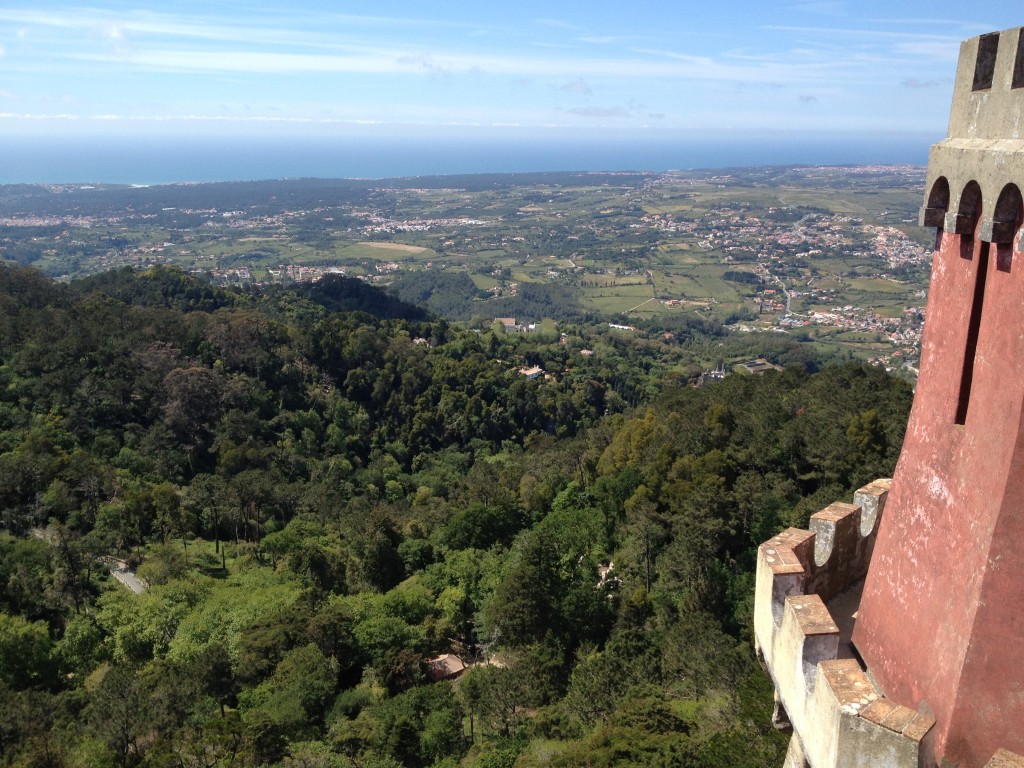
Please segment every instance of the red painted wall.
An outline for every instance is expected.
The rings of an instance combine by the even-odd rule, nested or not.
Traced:
[[[943,234],[934,260],[922,352],[921,374],[903,449],[882,521],[854,633],[855,645],[887,696],[908,707],[928,706],[936,718],[935,754],[965,768],[982,767],[998,747],[1024,752],[1024,422],[1024,257],[1007,246],[986,246],[971,237]],[[969,405],[964,425],[955,424],[976,276],[983,246],[990,248]]]

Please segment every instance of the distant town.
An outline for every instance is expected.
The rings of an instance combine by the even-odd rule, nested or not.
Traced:
[[[774,332],[849,349],[876,365],[915,373],[925,308],[930,246],[916,222],[923,168],[898,166],[751,169],[659,174],[541,174],[479,178],[477,186],[448,186],[444,178],[381,182],[320,182],[308,189],[295,182],[261,182],[269,194],[259,200],[247,185],[179,185],[141,190],[87,186],[49,186],[45,195],[7,195],[0,206],[0,257],[37,266],[53,276],[69,278],[127,266],[174,265],[223,285],[258,285],[314,282],[335,273],[386,286],[419,280],[428,273],[445,285],[431,292],[455,291],[453,277],[462,276],[474,316],[497,317],[487,304],[520,300],[524,285],[568,291],[582,309],[628,326],[639,320],[693,314],[722,322],[740,333]],[[544,318],[516,312],[526,326]],[[559,302],[549,301],[557,321]]]

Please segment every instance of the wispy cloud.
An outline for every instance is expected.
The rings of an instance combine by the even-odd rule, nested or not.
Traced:
[[[957,30],[957,34],[961,34],[965,31],[977,30],[979,33],[991,31],[991,26],[985,23],[963,19],[941,18],[925,16],[917,17],[885,18],[877,17],[864,19],[863,23],[872,24],[911,27],[917,29],[927,26],[937,27],[942,26],[953,28]]]
[[[364,125],[377,124],[382,121],[333,118],[318,118],[265,115],[237,115],[233,116],[196,114],[172,115],[136,115],[114,114],[82,115],[66,113],[48,114],[0,112],[0,119],[34,121],[96,122],[151,123],[254,123],[309,124],[334,125]]]
[[[419,120],[414,119],[392,120],[320,117],[321,118],[266,115],[222,115],[200,114],[165,115],[138,115],[116,114],[81,115],[68,113],[26,113],[0,112],[0,120],[35,122],[57,122],[100,125],[105,123],[182,125],[197,124],[250,125],[286,125],[367,127],[378,126],[430,127],[445,126],[456,128],[489,127],[501,128],[518,127],[537,124],[511,121],[456,119],[439,120],[434,118]],[[547,121],[542,126],[550,128],[571,128],[573,123],[565,122],[558,123]]]
[[[318,18],[304,18],[301,25],[290,26],[275,16],[236,20],[212,17],[178,16],[140,11],[127,13],[87,10],[60,12],[44,10],[0,9],[0,21],[88,35],[51,43],[33,59],[37,68],[45,61],[52,67],[59,61],[115,66],[117,72],[136,70],[186,73],[299,75],[304,74],[480,74],[559,78],[571,77],[666,78],[688,81],[806,79],[806,74],[796,70],[766,74],[760,64],[727,61],[676,51],[637,49],[612,56],[542,54],[524,47],[503,55],[500,48],[475,51],[471,33],[480,26],[465,24],[466,33],[453,43],[410,42],[408,35],[386,35],[387,26],[411,22],[387,17],[329,16],[330,23],[317,24]],[[603,44],[627,39],[616,35],[588,35],[580,39]],[[535,23],[560,28],[574,28],[573,24],[555,19],[540,19]],[[365,34],[357,30],[378,25],[380,34]],[[82,42],[88,39],[103,41],[103,46]]]
[[[600,118],[609,118],[630,117],[632,113],[628,110],[622,107],[579,107],[566,110],[567,113],[585,117]]]
[[[959,42],[932,40],[922,40],[902,43],[895,46],[894,50],[899,53],[925,58],[948,62],[956,62],[959,54]]]
[[[287,23],[295,20],[274,14],[262,17],[255,15],[247,19],[172,15],[139,10],[126,13],[86,9],[56,12],[42,10],[0,9],[0,22],[9,22],[47,28],[98,32],[102,35],[113,32],[121,37],[132,36],[173,39],[232,42],[278,46],[291,45],[329,47],[337,43],[339,31],[350,30],[350,39],[356,40],[368,28],[432,28],[465,29],[470,36],[478,36],[485,31],[466,22],[394,17],[332,14],[319,17],[303,16],[304,27]],[[330,33],[319,31],[330,28]]]
[[[848,4],[844,2],[834,2],[826,0],[818,2],[810,2],[800,3],[792,6],[792,10],[802,13],[808,13],[833,16],[838,15],[846,15],[848,8]]]
[[[645,38],[637,35],[585,35],[575,38],[579,41],[589,44],[597,45],[620,44],[640,41]]]
[[[828,27],[769,25],[765,29],[773,31],[795,33],[811,35],[860,38],[866,40],[885,41],[914,40],[959,45],[959,37],[952,35],[943,35],[914,32],[891,31],[859,28]]]
[[[398,59],[398,64],[405,66],[410,66],[413,70],[435,75],[448,76],[452,74],[451,70],[445,66],[435,61],[433,57],[427,54],[420,54],[411,56],[404,56]]]
[[[567,21],[559,19],[547,18],[534,19],[534,24],[541,26],[572,31],[579,31],[580,27]]]
[[[560,87],[562,88],[559,89],[565,92],[574,93],[586,96],[592,95],[593,91],[587,82],[581,78],[579,78]]]
[[[959,38],[952,35],[939,35],[916,32],[895,32],[884,30],[875,30],[831,27],[800,27],[770,26],[765,30],[803,35],[821,44],[829,38],[838,39],[851,39],[874,44],[900,46],[906,51],[916,48],[915,52],[946,58],[951,50],[954,60],[959,49]]]
[[[407,5],[411,15],[334,13],[315,0],[299,0],[293,5],[265,3],[241,13],[239,2],[190,4],[182,11],[151,1],[93,0],[73,6],[73,0],[11,0],[0,5],[0,53],[3,77],[0,105],[29,119],[72,120],[76,111],[83,123],[167,121],[338,123],[435,124],[452,119],[464,125],[519,121],[536,127],[552,120],[605,130],[657,121],[674,130],[676,126],[752,123],[789,125],[797,112],[802,125],[863,123],[876,112],[890,117],[912,101],[913,121],[931,120],[926,89],[946,82],[936,65],[955,60],[964,25],[864,19],[864,9],[852,0],[784,0],[767,15],[751,13],[740,19],[718,3],[696,10],[636,8],[636,13],[538,4],[518,17],[483,6],[461,14],[429,5]],[[892,12],[911,16],[925,12],[912,5]],[[830,108],[796,109],[818,98]],[[945,102],[934,111],[944,123]],[[882,16],[889,10],[878,6],[869,13]]]
[[[461,53],[425,53],[368,46],[346,46],[345,53],[311,53],[171,48],[135,49],[130,56],[131,67],[178,72],[233,73],[290,75],[314,73],[413,74],[436,73],[563,77],[572,73],[578,77],[649,78],[668,78],[684,81],[694,80],[763,82],[784,79],[806,80],[814,73],[802,68],[756,64],[732,64],[676,52],[647,50],[634,52],[639,56],[614,58],[565,57],[561,58]],[[125,65],[123,56],[99,52],[77,52],[60,55],[72,61]]]

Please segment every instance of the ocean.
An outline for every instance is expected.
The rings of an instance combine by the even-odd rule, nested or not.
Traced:
[[[505,137],[499,139],[390,137],[309,138],[265,137],[205,138],[176,135],[169,137],[96,136],[72,138],[10,137],[0,140],[0,183],[116,183],[145,185],[286,178],[381,178],[474,173],[504,173],[554,171],[659,171],[683,169],[802,164],[811,165],[926,164],[929,145],[942,137],[898,135],[889,137],[776,135],[769,137],[683,139],[567,138],[546,139]]]

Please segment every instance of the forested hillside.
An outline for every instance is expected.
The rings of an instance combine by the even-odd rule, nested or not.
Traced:
[[[0,762],[12,766],[261,766],[373,768],[589,766],[780,766],[787,740],[771,728],[772,689],[754,659],[749,630],[756,544],[894,467],[911,399],[910,388],[876,369],[845,363],[811,374],[796,366],[759,377],[734,375],[699,390],[656,366],[653,347],[622,342],[614,355],[583,357],[564,339],[465,332],[359,282],[330,277],[313,288],[228,293],[170,269],[116,272],[64,286],[25,269],[0,266]],[[451,652],[470,666],[459,679],[434,682],[427,660]],[[125,560],[149,586],[137,595],[110,578],[111,557]],[[517,368],[543,363],[554,375],[530,381]],[[676,345],[701,342],[691,327],[677,329]]]

